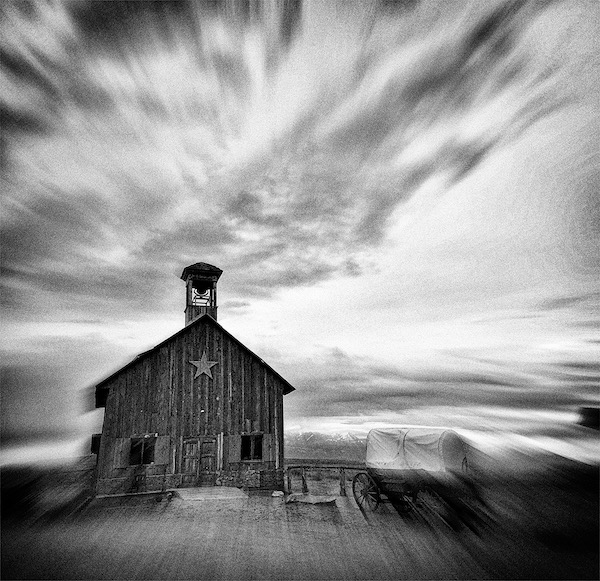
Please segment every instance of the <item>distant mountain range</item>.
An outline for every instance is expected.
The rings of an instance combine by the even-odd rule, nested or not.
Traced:
[[[303,432],[297,433],[285,434],[284,446],[286,459],[345,461],[352,463],[364,463],[366,448],[366,437],[361,437],[351,434],[326,434],[314,432]]]

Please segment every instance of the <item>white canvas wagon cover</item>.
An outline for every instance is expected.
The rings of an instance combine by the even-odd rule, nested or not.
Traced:
[[[374,429],[370,431],[367,437],[366,466],[373,469],[410,470],[425,470],[429,472],[460,472],[463,468],[466,457],[466,451],[461,438],[456,432],[443,428],[420,428],[400,427],[387,429]]]

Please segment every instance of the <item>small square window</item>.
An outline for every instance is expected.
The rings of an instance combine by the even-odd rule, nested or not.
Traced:
[[[129,461],[129,465],[148,465],[154,463],[155,446],[157,438],[156,436],[150,436],[148,437],[143,437],[131,438],[131,444]]]
[[[101,435],[102,434],[94,434],[92,435],[91,446],[91,454],[99,454],[100,449]]]
[[[262,460],[262,450],[263,434],[257,435],[241,435],[241,461],[254,460]]]

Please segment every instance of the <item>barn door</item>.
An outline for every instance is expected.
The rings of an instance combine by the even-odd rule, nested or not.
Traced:
[[[203,437],[185,438],[183,442],[182,467],[182,486],[194,487],[197,486],[214,486],[216,477],[216,436],[201,436]]]
[[[216,477],[216,450],[217,446],[216,441],[216,437],[212,436],[207,436],[199,438],[199,473],[198,484],[201,486],[214,486]]]
[[[198,438],[185,438],[183,442],[182,469],[182,486],[194,487],[198,485],[199,455],[199,443]]]

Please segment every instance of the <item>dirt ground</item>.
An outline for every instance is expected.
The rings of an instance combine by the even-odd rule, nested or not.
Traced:
[[[358,510],[348,482],[348,496],[339,496],[339,483],[334,474],[312,471],[307,481],[312,495],[333,495],[335,503],[323,504],[286,503],[284,497],[273,497],[268,493],[248,493],[197,500],[175,496],[169,501],[146,497],[95,500],[84,509],[70,516],[5,522],[2,531],[2,579],[10,579],[496,579],[598,579],[597,500],[588,492],[560,486],[555,478],[545,491],[532,483],[508,490],[503,482],[487,493],[489,509],[474,531],[467,526],[453,531],[436,512],[425,508],[403,516],[388,501],[369,514]],[[301,481],[293,479],[294,490],[301,492]]]

